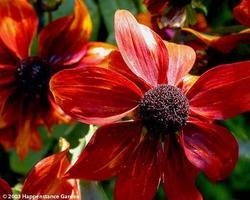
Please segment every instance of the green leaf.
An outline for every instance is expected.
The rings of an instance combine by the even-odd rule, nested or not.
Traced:
[[[245,141],[250,139],[250,134],[248,130],[250,130],[250,126],[247,121],[246,117],[245,117],[241,115],[228,120],[222,122],[225,126],[229,128],[229,129],[235,136],[238,139]]]
[[[100,15],[98,7],[94,0],[85,0],[86,6],[88,7],[90,14],[93,25],[92,34],[91,40],[95,40],[97,39],[100,27]]]
[[[40,161],[47,153],[49,150],[51,146],[51,142],[50,142],[43,147],[41,151],[33,152],[35,151],[30,151],[26,158],[24,160],[20,160],[19,158],[14,150],[9,153],[9,158],[10,166],[12,170],[13,171],[20,174],[26,175],[36,163]]]
[[[102,16],[103,17],[105,26],[109,34],[109,41],[114,41],[114,39],[110,38],[113,34],[114,36],[114,15],[116,10],[121,9],[126,9],[133,13],[131,14],[136,14],[138,11],[135,2],[132,0],[125,0],[127,1],[121,0],[98,0]]]
[[[82,151],[93,135],[96,129],[97,128],[92,125],[90,125],[88,131],[88,133],[83,136],[85,137],[78,138],[78,145],[74,148],[70,149],[69,153],[70,152],[72,154],[71,163],[73,163],[77,160],[79,156]]]

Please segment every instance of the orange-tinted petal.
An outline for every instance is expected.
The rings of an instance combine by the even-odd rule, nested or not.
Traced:
[[[60,195],[67,195],[69,196],[75,193],[75,189],[79,187],[76,181],[68,180],[64,179],[63,177],[70,164],[68,158],[68,149],[64,151],[56,154],[55,154],[44,159],[39,162],[35,166],[30,172],[24,183],[23,188],[21,194],[32,195]],[[71,199],[66,197],[65,197],[65,199]],[[81,198],[75,198],[80,199]]]
[[[87,47],[86,45],[91,33],[92,25],[89,13],[87,8],[81,0],[75,0],[74,15],[61,18],[51,23],[40,32],[39,37],[39,54],[43,57],[48,59],[51,63],[56,64],[67,65],[72,64],[77,62],[85,55]]]
[[[157,86],[157,84],[166,83],[166,75],[168,63],[168,53],[164,43],[162,39],[157,34],[147,27],[138,23],[134,17],[129,11],[123,10],[118,10],[115,15],[115,32],[116,40],[118,47],[125,62],[133,73],[147,82],[150,86]]]
[[[193,75],[187,74],[189,75],[186,75],[178,85],[179,89],[180,87],[182,91],[185,95],[188,91],[198,79],[200,77],[198,76]]]
[[[211,119],[227,119],[239,114],[250,110],[250,95],[249,91],[250,79],[250,61],[249,61],[235,63],[222,65],[209,70],[200,77],[190,89],[187,94],[189,100],[190,108],[196,113]]]
[[[243,0],[234,8],[233,13],[236,19],[242,24],[248,26],[250,26],[250,1],[248,0]]]
[[[124,200],[137,200],[135,199],[151,200],[155,196],[160,180],[160,176],[161,176],[158,164],[160,154],[158,153],[161,149],[161,147],[158,140],[148,139],[142,141],[135,152],[131,156],[125,168],[121,172],[118,176],[115,187],[115,199]]]
[[[199,121],[194,121],[192,124],[190,123],[185,127],[181,136],[181,142],[188,160],[196,167],[201,170],[212,180],[221,180],[227,177],[232,171],[235,166],[238,158],[238,146],[237,142],[230,132],[226,129],[220,126],[213,124],[206,123]]]
[[[188,73],[191,69],[195,61],[196,55],[194,50],[188,46],[175,44],[176,43],[165,42],[168,51],[169,57],[169,63],[167,76],[168,82],[168,84],[173,85],[177,85],[180,80],[186,75],[188,74]]]
[[[35,12],[32,7],[27,1],[23,0],[1,0],[0,3],[0,39],[6,46],[10,50],[19,58],[24,58],[28,56],[29,50],[31,43],[36,31],[38,22]]]
[[[116,47],[110,44],[101,42],[89,42],[87,45],[87,50],[86,54],[83,58],[78,65],[91,65],[100,66],[100,67],[106,64],[107,64],[107,58],[109,55],[111,51],[116,49]]]
[[[10,186],[4,179],[0,178],[0,200],[11,199],[13,198],[10,198],[12,194],[12,191]]]
[[[166,195],[169,200],[196,200],[202,200],[202,197],[195,185],[196,177],[198,173],[198,170],[194,168],[190,162],[187,159],[184,153],[179,144],[175,141],[171,140],[171,138],[167,138],[165,142],[164,156],[163,175],[163,184]]]
[[[137,106],[142,94],[140,89],[132,82],[120,74],[105,68],[95,67],[82,68],[84,67],[67,70],[64,70],[53,76],[50,85],[51,90],[54,95],[56,101],[66,113],[78,120],[86,123],[95,124],[106,124],[117,120],[125,116]]]
[[[35,122],[31,120],[33,119],[25,118],[26,119],[19,118],[18,124],[16,128],[17,128],[17,134],[16,141],[15,146],[16,144],[16,149],[17,155],[21,158],[19,159],[24,159],[27,155],[31,146],[33,150],[39,150],[41,147],[41,139],[39,134],[36,129],[37,128],[33,123]]]
[[[250,30],[249,28],[244,30],[237,33],[232,34],[223,36],[216,36],[210,35],[196,31],[192,29],[188,28],[183,28],[182,30],[186,31],[196,36],[196,37],[207,45],[210,46],[223,53],[229,53],[232,49],[236,48],[239,44],[249,44],[250,42]]]
[[[140,122],[124,121],[126,122],[119,122],[103,126],[98,129],[85,148],[77,161],[69,170],[66,176],[72,178],[77,178],[91,180],[102,180],[110,178],[118,174],[120,170],[124,168],[124,163],[135,149],[139,142],[141,129],[142,127]]]

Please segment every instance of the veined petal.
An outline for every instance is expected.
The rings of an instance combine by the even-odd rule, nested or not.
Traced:
[[[199,32],[189,28],[183,28],[182,30],[190,33],[196,36],[199,40],[203,42],[207,45],[210,46],[223,53],[229,53],[229,52],[240,44],[245,44],[245,43],[249,44],[250,42],[250,28],[244,30],[230,35],[220,36],[209,35],[204,33]]]
[[[166,42],[165,43],[165,44],[167,48],[169,56],[169,63],[167,76],[168,82],[168,84],[173,85],[177,85],[182,78],[186,75],[187,75],[193,66],[196,56],[195,52],[191,47],[184,45],[179,45],[174,43]]]
[[[19,118],[18,124],[16,127],[17,135],[15,143],[16,148],[16,152],[20,159],[25,159],[29,151],[30,147],[34,147],[31,149],[38,150],[41,148],[41,139],[39,134],[36,129],[37,127],[33,125],[34,121],[31,120],[33,119],[27,118],[21,118],[20,120]]]
[[[214,68],[208,71],[201,76],[190,89],[187,94],[189,100],[190,108],[196,113],[211,119],[226,119],[250,110],[250,95],[249,91],[250,77],[250,61],[249,61],[235,63],[222,65]]]
[[[152,89],[152,86],[148,85],[145,81],[137,76],[130,70],[125,62],[122,57],[121,53],[118,51],[115,50],[111,52],[108,59],[108,68],[121,74],[125,77],[127,78],[137,85],[143,92],[144,93],[149,90]]]
[[[196,121],[191,124],[190,123],[185,127],[181,136],[181,143],[184,149],[186,155],[189,161],[195,166],[199,169],[203,171],[210,179],[215,181],[224,179],[231,173],[237,161],[238,157],[238,146],[237,142],[230,132],[226,129],[220,126],[213,124],[205,123],[200,121]]]
[[[165,142],[164,154],[163,177],[163,184],[166,195],[169,200],[185,200],[189,199],[196,200],[202,200],[202,197],[200,193],[197,189],[195,185],[196,178],[198,173],[198,171],[187,159],[183,151],[178,143],[173,138],[168,137]]]
[[[155,196],[160,180],[160,176],[161,176],[159,168],[158,163],[161,147],[158,140],[148,139],[142,141],[135,152],[131,156],[125,168],[121,172],[118,176],[115,187],[115,199],[124,200],[137,200],[135,199],[151,200]]]
[[[67,65],[75,63],[79,61],[86,53],[87,46],[86,45],[91,33],[92,29],[92,25],[89,13],[87,8],[81,0],[75,0],[74,15],[61,18],[51,23],[40,32],[39,37],[39,53],[42,57],[46,58],[53,64],[58,64]]]
[[[27,1],[21,0],[0,0],[0,39],[5,45],[9,50],[11,50],[14,55],[19,59],[27,57],[29,53],[29,49],[37,28],[38,22],[35,12],[31,5]]]
[[[118,10],[115,15],[115,31],[116,41],[119,49],[124,60],[132,72],[139,77],[146,81],[149,85],[154,86],[158,84],[166,83],[166,77],[168,62],[168,53],[164,43],[162,39],[157,34],[147,27],[138,23],[132,14],[125,10]]]
[[[233,13],[236,19],[242,24],[246,26],[250,26],[250,1],[248,0],[241,0],[240,4],[239,4],[233,9]]]
[[[124,163],[135,149],[139,142],[142,125],[137,121],[124,121],[102,126],[98,129],[85,148],[77,161],[69,170],[66,175],[67,178],[77,178],[91,180],[102,180],[110,178],[118,174],[120,170],[124,168]]]
[[[29,174],[24,183],[21,195],[23,194],[30,195],[59,195],[63,194],[69,196],[75,192],[75,190],[78,186],[75,181],[69,180],[64,179],[63,177],[70,164],[67,156],[68,152],[68,148],[67,150],[61,152],[48,157],[42,160],[38,163],[35,166]],[[66,197],[65,197],[67,199],[71,199]]]
[[[142,94],[140,89],[132,82],[120,74],[108,69],[97,67],[84,67],[79,68],[64,70],[53,76],[50,83],[50,87],[56,101],[66,113],[83,122],[91,124],[106,124],[117,120],[125,116],[135,108],[138,104],[138,102],[141,98]]]
[[[100,67],[106,64],[107,64],[109,54],[114,50],[116,49],[116,47],[110,44],[101,42],[89,42],[87,45],[87,50],[86,54],[83,58],[78,65],[91,65],[100,66]]]

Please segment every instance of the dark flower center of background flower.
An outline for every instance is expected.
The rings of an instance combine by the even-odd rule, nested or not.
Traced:
[[[161,135],[174,133],[182,128],[186,123],[188,116],[189,105],[186,97],[179,88],[169,85],[159,85],[159,86],[150,90],[145,93],[143,98],[139,104],[139,114],[143,122],[144,126],[148,129],[151,134]]]
[[[18,63],[16,77],[17,75],[18,89],[27,94],[33,96],[38,96],[36,95],[42,96],[45,94],[47,94],[49,81],[51,74],[51,72],[50,67],[46,61],[38,57],[33,56],[35,57],[29,57],[24,59]]]

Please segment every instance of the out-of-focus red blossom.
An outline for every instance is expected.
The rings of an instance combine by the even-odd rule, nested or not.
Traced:
[[[224,54],[226,54],[230,52],[232,50],[237,47],[241,44],[250,44],[250,28],[243,30],[237,33],[231,33],[233,34],[218,36],[220,35],[210,35],[205,33],[199,32],[193,29],[189,28],[182,28],[183,31],[193,34],[198,40],[202,42],[206,45],[215,49]]]
[[[143,2],[147,7],[150,13],[154,14],[158,14],[163,12],[168,6],[170,2],[169,0],[144,0]]]
[[[246,26],[250,26],[250,1],[248,0],[243,0],[234,8],[233,12],[236,19],[242,24]]]
[[[81,0],[75,0],[74,14],[70,16],[63,17],[49,24],[38,34],[38,44],[39,48],[37,56],[31,56],[30,52],[31,44],[37,29],[38,19],[33,8],[26,0],[1,0],[0,3],[0,143],[6,149],[15,147],[19,156],[23,159],[31,148],[35,150],[40,149],[41,145],[41,141],[36,126],[45,125],[49,130],[52,124],[64,121],[68,121],[68,117],[63,113],[55,103],[48,86],[49,78],[62,69],[82,66],[86,63],[102,63],[103,58],[108,54],[113,47],[109,45],[97,42],[88,42],[91,34],[92,26],[90,17],[87,8]]]
[[[122,200],[135,200],[140,199],[149,200],[153,198],[161,180],[162,181],[166,195],[169,199],[181,200],[188,199],[198,200],[203,198],[195,186],[195,180],[198,172],[202,171],[212,180],[221,180],[228,176],[235,166],[238,156],[238,146],[236,141],[227,129],[212,122],[218,120],[227,119],[250,109],[250,95],[249,91],[250,77],[250,61],[221,65],[210,70],[199,77],[187,75],[195,60],[195,52],[188,46],[165,42],[154,32],[146,26],[139,24],[128,11],[120,10],[115,13],[115,35],[119,51],[114,51],[110,54],[108,67],[90,66],[84,69],[68,69],[60,72],[51,79],[50,87],[58,104],[62,107],[64,111],[80,121],[87,123],[101,125],[83,151],[78,160],[69,170],[65,177],[72,178],[79,178],[87,180],[102,180],[117,176],[115,191],[115,199]]]
[[[59,198],[57,199],[63,199],[70,200],[72,199],[81,200],[81,194],[79,185],[79,181],[73,179],[71,180],[64,178],[65,173],[69,167],[70,163],[68,159],[68,149],[61,152],[50,156],[38,162],[30,172],[24,182],[20,195],[21,199],[26,199],[29,197],[39,195],[46,195],[48,199],[55,199],[56,194]],[[2,179],[0,179],[0,194],[2,199],[4,194],[6,195],[9,194],[6,199],[10,199],[12,193],[9,185]],[[51,195],[51,198],[48,198],[48,194]],[[44,199],[40,197],[39,199]]]

